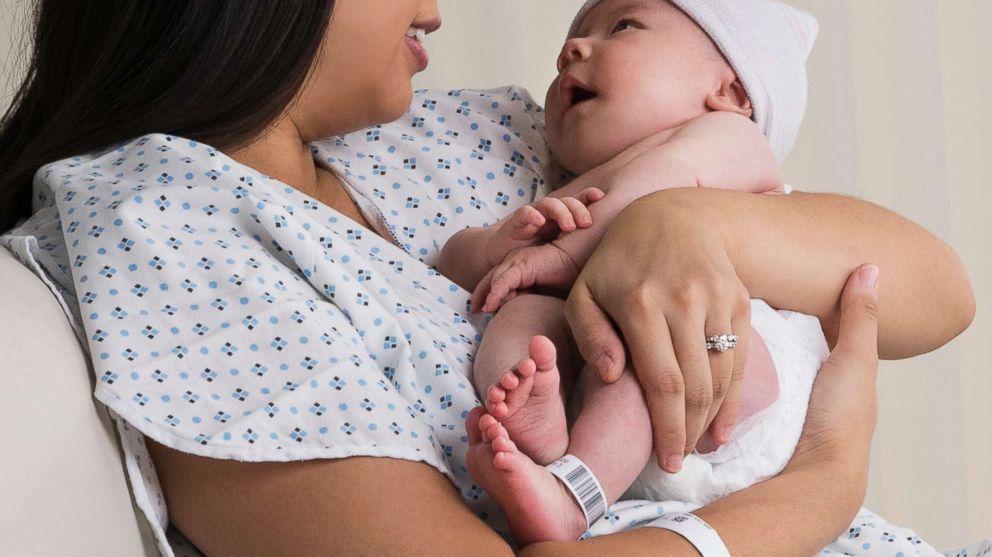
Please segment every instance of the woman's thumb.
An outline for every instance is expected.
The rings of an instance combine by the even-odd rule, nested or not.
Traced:
[[[879,308],[877,290],[879,267],[865,263],[850,275],[841,297],[841,311],[838,338],[834,351],[876,361],[878,357],[877,348]]]

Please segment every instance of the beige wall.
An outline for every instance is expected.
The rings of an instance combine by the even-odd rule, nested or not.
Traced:
[[[21,42],[25,40],[24,31],[27,11],[29,6],[25,0],[0,0],[0,110],[5,110],[9,104],[17,84],[22,77],[25,61],[15,55],[21,47]]]
[[[992,336],[992,252],[981,240],[992,237],[992,169],[988,134],[992,128],[992,110],[986,100],[992,85],[988,61],[992,55],[992,3],[987,0],[793,0],[820,19],[821,35],[810,61],[810,106],[800,139],[784,170],[788,179],[800,189],[848,193],[876,202],[916,221],[952,244],[966,261],[978,296],[978,318],[966,334],[932,354],[906,361],[884,363],[880,379],[880,419],[874,446],[868,506],[896,523],[911,527],[940,549],[992,534],[992,371],[979,346]],[[421,87],[488,87],[514,83],[525,85],[540,101],[554,73],[554,60],[569,22],[581,0],[440,0],[446,27],[429,39],[433,57],[431,68],[415,82]],[[0,0],[0,63],[11,40],[5,29],[20,30],[13,13],[23,0]],[[0,106],[6,106],[10,88],[0,79]]]

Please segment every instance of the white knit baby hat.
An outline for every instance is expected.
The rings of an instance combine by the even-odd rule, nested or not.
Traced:
[[[747,92],[752,104],[754,119],[769,140],[777,159],[781,163],[794,145],[805,111],[807,99],[807,78],[805,64],[818,32],[818,23],[812,15],[776,0],[670,0],[706,32],[728,60]],[[602,0],[588,0],[578,12],[569,30],[569,37],[573,37],[587,13]]]

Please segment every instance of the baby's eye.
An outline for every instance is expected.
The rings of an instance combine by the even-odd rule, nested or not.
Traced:
[[[636,28],[635,22],[629,19],[623,19],[616,24],[611,32],[613,34],[629,29]]]

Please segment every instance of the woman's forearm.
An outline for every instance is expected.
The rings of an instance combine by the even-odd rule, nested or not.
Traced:
[[[642,210],[672,218],[712,224],[719,228],[739,277],[754,298],[761,298],[773,306],[818,316],[831,347],[835,342],[838,326],[840,293],[850,272],[864,262],[873,262],[881,269],[880,300],[879,355],[884,359],[899,359],[928,352],[950,341],[970,324],[975,312],[974,294],[962,262],[952,248],[919,226],[872,203],[839,195],[796,192],[790,195],[763,196],[704,189],[679,189],[656,193],[644,199]]]
[[[864,496],[863,474],[854,473],[850,463],[834,461],[803,467],[788,468],[777,476],[719,500],[694,512],[715,528],[733,556],[807,556],[815,554],[841,534],[854,518]],[[665,557],[698,556],[698,552],[680,536],[670,531],[654,528],[641,528],[578,542],[535,544],[524,549],[519,555],[534,557],[561,557],[611,555]]]

